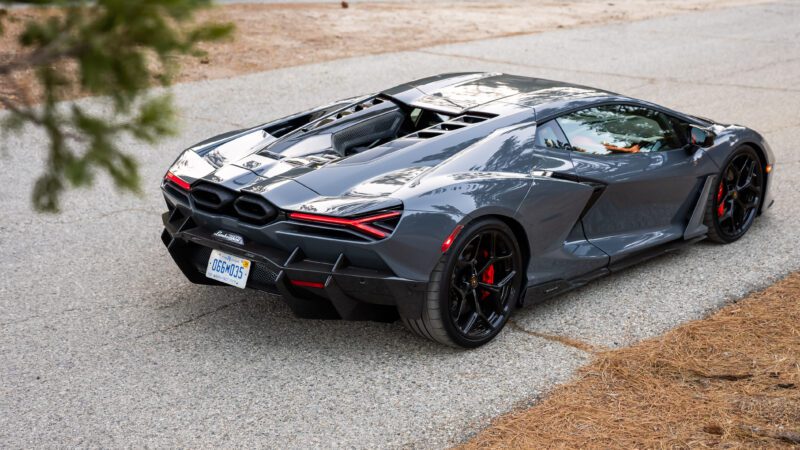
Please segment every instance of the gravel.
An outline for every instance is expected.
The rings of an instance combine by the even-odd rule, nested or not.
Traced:
[[[606,278],[565,296],[521,311],[514,320],[527,330],[566,335],[599,345],[618,346],[651,336],[696,317],[800,267],[798,175],[800,158],[795,151],[800,101],[800,8],[791,1],[683,15],[628,24],[584,28],[432,48],[419,51],[348,59],[175,87],[174,94],[183,111],[184,127],[180,137],[151,148],[125,140],[129,152],[141,155],[144,190],[140,196],[118,194],[102,176],[94,188],[67,194],[62,216],[32,215],[28,202],[33,179],[42,166],[43,136],[33,131],[6,140],[7,156],[0,160],[4,212],[0,219],[0,352],[0,444],[4,447],[60,446],[311,447],[441,447],[465,437],[493,416],[531,401],[567,378],[590,356],[577,349],[509,328],[493,343],[476,351],[454,351],[416,338],[397,324],[297,320],[276,297],[250,291],[190,285],[171,262],[159,239],[162,204],[157,186],[164,171],[180,149],[213,133],[258,122],[333,99],[361,93],[437,72],[465,70],[507,71],[593,85],[659,102],[674,108],[754,127],[764,132],[778,155],[774,187],[778,201],[743,240],[728,246],[701,244]],[[94,107],[97,100],[80,101]]]

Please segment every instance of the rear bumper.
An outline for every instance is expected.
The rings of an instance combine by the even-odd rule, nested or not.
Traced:
[[[343,252],[332,262],[309,260],[299,246],[290,252],[280,249],[251,242],[241,246],[216,240],[212,234],[199,227],[187,225],[187,220],[166,212],[161,216],[165,227],[161,237],[170,254],[186,277],[193,283],[215,285],[219,283],[204,276],[212,248],[250,260],[253,264],[246,288],[280,294],[295,314],[301,317],[318,318],[339,318],[347,320],[369,320],[392,321],[399,316],[409,319],[421,319],[427,283],[397,277],[393,273],[351,265]],[[309,282],[317,287],[295,285],[292,281]]]

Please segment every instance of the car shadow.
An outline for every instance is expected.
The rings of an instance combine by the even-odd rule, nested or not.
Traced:
[[[757,222],[749,234],[736,243],[725,246],[702,242],[650,260],[594,281],[585,286],[540,303],[528,305],[516,311],[512,319],[519,328],[507,327],[494,342],[477,351],[481,352],[504,346],[544,346],[546,339],[525,337],[524,330],[576,339],[601,347],[618,347],[661,333],[683,322],[701,317],[733,298],[764,284],[764,278],[756,274],[728,275],[719,263],[742,253],[748,253],[769,230],[769,225]],[[184,280],[180,289],[188,290],[187,301],[173,303],[174,315],[183,319],[156,331],[165,333],[191,329],[211,340],[221,341],[234,340],[275,349],[340,352],[348,348],[360,353],[380,354],[393,353],[446,357],[462,355],[463,351],[427,341],[406,330],[401,322],[387,323],[356,321],[302,319],[294,316],[280,296],[255,291],[213,286],[195,286]]]
[[[703,241],[657,257],[593,281],[584,286],[537,304],[528,305],[516,312],[515,321],[526,330],[576,339],[604,347],[620,347],[660,334],[684,322],[701,318],[723,306],[730,301],[769,284],[777,278],[776,268],[768,262],[770,254],[763,252],[763,243],[774,239],[775,229],[767,217],[756,222],[747,235],[732,244],[724,245]],[[733,262],[748,261],[743,267]]]

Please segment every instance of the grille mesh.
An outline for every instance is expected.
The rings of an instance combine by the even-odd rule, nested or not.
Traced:
[[[269,264],[259,262],[254,264],[252,271],[250,275],[252,281],[259,284],[273,284],[276,282],[278,274]]]

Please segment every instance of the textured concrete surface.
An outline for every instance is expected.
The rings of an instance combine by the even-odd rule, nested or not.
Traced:
[[[259,446],[289,448],[328,447],[442,447],[486,423],[488,418],[534,398],[568,377],[588,358],[584,352],[508,327],[494,343],[471,352],[451,350],[417,339],[398,324],[308,321],[295,319],[277,298],[262,293],[189,285],[169,259],[159,240],[162,203],[157,187],[164,170],[182,148],[213,133],[258,122],[333,99],[375,90],[415,77],[451,70],[493,70],[562,79],[618,91],[719,120],[746,124],[766,133],[779,159],[775,174],[776,205],[743,240],[728,246],[701,244],[599,281],[558,299],[520,311],[514,321],[527,330],[578,337],[596,344],[614,346],[651,336],[682,322],[703,316],[729,299],[765,285],[789,271],[800,269],[800,197],[796,137],[800,132],[800,5],[791,0],[768,5],[683,15],[623,25],[586,28],[433,48],[421,51],[350,59],[176,87],[174,96],[183,110],[184,126],[182,136],[152,148],[130,142],[123,143],[142,160],[144,191],[140,196],[120,195],[102,177],[94,188],[68,194],[62,216],[34,216],[28,207],[32,179],[42,165],[42,135],[32,132],[6,140],[7,155],[0,160],[3,213],[0,217],[0,443],[4,447],[61,446]]]

